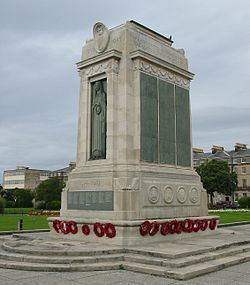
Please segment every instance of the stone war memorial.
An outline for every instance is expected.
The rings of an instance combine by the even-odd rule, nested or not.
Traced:
[[[1,248],[0,267],[42,271],[75,271],[114,270],[123,269],[177,279],[187,279],[232,265],[250,260],[250,237],[246,233],[223,229],[217,229],[218,217],[208,215],[207,202],[207,195],[198,175],[193,169],[191,151],[192,146],[190,104],[190,83],[194,76],[188,69],[188,64],[184,49],[174,49],[172,40],[134,21],[129,21],[112,29],[99,22],[94,25],[92,38],[87,40],[82,50],[82,59],[76,64],[80,77],[80,94],[79,107],[76,168],[71,172],[66,186],[63,190],[60,217],[48,217],[50,232],[39,236],[29,235],[16,235],[4,242]]]
[[[70,175],[67,185],[62,194],[61,218],[49,221],[53,235],[58,235],[57,231],[71,232],[62,236],[66,239],[74,239],[126,246],[166,240],[166,235],[171,232],[167,239],[177,239],[176,233],[182,233],[178,238],[189,236],[189,232],[200,234],[216,227],[216,218],[208,217],[206,192],[203,188],[198,175],[192,168],[190,107],[189,88],[194,75],[188,69],[188,63],[183,49],[174,49],[172,40],[153,31],[137,22],[130,21],[109,31],[104,24],[97,22],[93,28],[93,38],[87,41],[82,50],[82,59],[77,65],[80,77],[80,92],[76,168]],[[72,235],[71,230],[78,232]],[[71,221],[71,226],[66,222]]]

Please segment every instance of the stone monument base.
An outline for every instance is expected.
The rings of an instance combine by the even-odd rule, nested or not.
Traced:
[[[245,228],[239,226],[237,230],[221,229],[214,231],[206,231],[202,232],[202,237],[199,233],[193,234],[185,234],[186,238],[173,241],[168,240],[169,235],[166,236],[164,242],[151,243],[146,246],[142,244],[135,246],[126,246],[106,245],[94,242],[74,241],[72,240],[65,242],[64,238],[68,235],[58,235],[56,240],[49,237],[47,233],[39,234],[18,234],[0,239],[0,268],[9,269],[40,271],[65,272],[72,272],[118,270],[123,269],[133,271],[181,280],[185,280],[233,265],[242,263],[250,260],[250,239],[247,226]],[[171,237],[183,235],[173,235]],[[156,234],[153,239],[157,238]],[[213,232],[213,235],[208,233]]]
[[[93,242],[111,245],[127,246],[131,246],[153,244],[160,242],[173,241],[193,237],[212,234],[217,228],[218,216],[191,217],[185,218],[168,219],[140,220],[128,221],[116,220],[111,222],[106,220],[97,220],[93,223],[93,219],[73,218],[70,221],[68,217],[61,216],[57,218],[48,218],[50,229],[50,237],[58,239],[88,242]]]

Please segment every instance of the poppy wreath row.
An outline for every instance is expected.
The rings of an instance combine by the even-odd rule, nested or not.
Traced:
[[[145,221],[140,226],[140,233],[143,237],[144,236],[148,234],[151,236],[153,236],[158,232],[160,231],[161,235],[174,234],[176,233],[179,234],[182,232],[189,233],[193,232],[204,231],[209,227],[210,231],[215,229],[217,224],[217,218],[213,218],[209,220],[205,219],[198,219],[194,220],[190,219],[186,219],[182,221],[178,221],[174,220],[167,222],[162,223]]]
[[[54,220],[53,223],[53,227],[57,233],[61,232],[64,234],[70,234],[68,233],[76,234],[78,233],[78,229],[77,224],[75,221],[66,221]],[[112,238],[116,236],[116,230],[114,225],[110,223],[103,224],[99,223],[95,223],[93,226],[93,230],[96,236],[99,237],[103,237],[104,235],[109,238]],[[83,234],[85,235],[89,235],[90,233],[90,229],[89,225],[85,224],[83,224],[81,228]]]
[[[54,220],[53,223],[53,227],[58,234],[60,231],[64,234],[70,234],[68,233],[76,234],[78,231],[77,223],[74,221],[66,221]]]

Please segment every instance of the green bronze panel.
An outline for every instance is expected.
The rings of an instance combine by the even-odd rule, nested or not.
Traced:
[[[70,191],[69,193],[68,191],[67,207],[68,209],[77,210],[109,210],[109,211],[113,210],[114,206],[114,198],[113,191]]]
[[[175,94],[176,116],[176,135],[177,157],[177,165],[182,166],[191,166],[191,152],[190,129],[190,118],[189,95],[189,91],[180,87],[176,86],[175,87]]]
[[[141,109],[141,160],[149,162],[158,162],[158,105],[157,82],[157,78],[141,73],[140,78],[140,87]]]
[[[174,85],[164,81],[158,79],[159,101],[159,147],[160,163],[170,164],[175,165],[175,121],[174,98]]]
[[[94,160],[101,159],[106,159],[106,140],[107,118],[107,85],[106,78],[95,82],[91,84],[91,130],[90,153],[90,159]]]

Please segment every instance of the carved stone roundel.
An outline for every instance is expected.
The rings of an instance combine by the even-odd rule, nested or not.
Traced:
[[[197,203],[199,198],[199,194],[197,189],[196,188],[192,188],[190,191],[189,198],[192,203]]]
[[[150,203],[155,204],[158,202],[160,195],[158,188],[155,186],[153,186],[149,189],[148,194],[148,199]]]
[[[93,29],[93,33],[95,44],[95,48],[98,53],[105,51],[105,50],[107,47],[109,40],[109,31],[104,24],[98,22],[94,25]]]
[[[187,194],[186,190],[182,187],[180,187],[177,192],[177,199],[180,203],[184,203],[185,202],[187,198]]]
[[[171,187],[170,186],[166,186],[164,189],[164,201],[168,204],[172,203],[174,198],[174,193]]]

